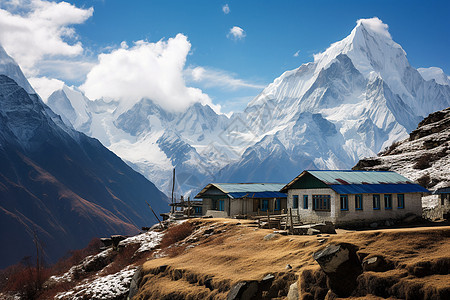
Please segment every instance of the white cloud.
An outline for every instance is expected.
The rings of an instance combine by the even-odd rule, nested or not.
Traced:
[[[48,97],[55,91],[60,89],[64,86],[64,82],[56,79],[52,79],[45,77],[33,77],[28,79],[30,83],[35,90],[38,94],[43,100],[45,102],[47,102]]]
[[[116,49],[109,53],[103,53],[98,56],[98,62],[87,75],[85,83],[80,87],[90,99],[102,98],[119,100],[126,107],[130,107],[143,98],[149,98],[165,109],[172,111],[181,111],[196,102],[209,105],[219,112],[220,107],[213,105],[210,98],[199,89],[186,86],[183,75],[186,58],[192,46],[185,35],[179,33],[176,37],[154,43],[143,41],[136,41],[133,47]]]
[[[40,61],[35,64],[36,69],[38,69],[40,75],[47,74],[52,74],[51,78],[52,77],[56,77],[62,80],[80,82],[84,82],[86,78],[86,74],[91,70],[95,63],[82,56],[82,57],[70,59],[49,59]]]
[[[228,14],[230,13],[230,9],[228,4],[225,4],[222,8],[222,10],[224,14]]]
[[[230,30],[228,34],[227,35],[228,38],[236,40],[240,40],[244,38],[246,35],[245,31],[241,28],[237,26],[233,26]]]
[[[361,25],[361,24],[369,29],[382,35],[389,38],[392,38],[388,30],[388,25],[383,23],[378,17],[372,17],[374,18],[366,19],[360,19],[356,21],[357,25]]]
[[[0,4],[0,42],[6,50],[19,64],[27,75],[35,75],[39,73],[35,66],[37,62],[50,57],[73,57],[83,53],[83,48],[81,42],[77,40],[77,36],[74,29],[71,25],[84,23],[93,13],[93,8],[78,8],[74,5],[64,2],[59,3],[40,0],[18,0],[14,1],[3,1]]]
[[[204,87],[223,87],[229,89],[235,90],[241,88],[263,89],[266,85],[260,85],[244,81],[245,80],[235,78],[230,74],[226,72],[221,70],[217,70],[201,67],[193,67],[186,69],[185,74],[188,79],[198,83],[202,83]]]
[[[300,52],[300,50],[296,51],[293,55],[294,57],[298,57]]]
[[[120,47],[124,49],[128,49],[129,47],[127,43],[125,42],[127,41],[122,41],[120,45]]]

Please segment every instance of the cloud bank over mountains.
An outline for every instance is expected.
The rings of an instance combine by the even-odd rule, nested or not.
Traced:
[[[125,110],[144,98],[150,99],[168,111],[183,111],[195,103],[209,104],[216,112],[220,112],[220,105],[214,104],[210,96],[199,88],[187,86],[193,84],[203,88],[216,87],[233,90],[242,89],[261,89],[265,86],[245,81],[228,72],[204,66],[186,66],[186,61],[192,47],[190,42],[185,34],[180,33],[173,37],[164,38],[155,42],[140,40],[128,44],[125,40],[121,44],[101,49],[98,53],[82,44],[74,26],[83,24],[94,15],[94,7],[80,7],[64,2],[59,3],[41,0],[16,0],[0,2],[0,43],[24,70],[25,74],[35,89],[45,101],[52,92],[61,88],[64,82],[73,81],[80,83],[79,88],[92,100],[99,99],[120,101]],[[235,25],[230,31],[229,39],[239,40],[245,38],[245,31]],[[230,12],[228,5],[223,5],[223,11],[226,15]]]
[[[92,7],[88,8],[79,8],[66,2],[51,2],[39,0],[29,0],[27,1],[20,0],[16,1],[2,1],[0,4],[0,42],[8,52],[18,63],[23,68],[24,72],[27,76],[39,75],[39,70],[36,65],[42,60],[46,60],[52,57],[74,57],[82,54],[84,50],[82,43],[79,41],[73,25],[82,24],[93,15],[94,10]]]
[[[210,98],[199,89],[186,86],[183,74],[187,56],[191,48],[191,44],[185,35],[177,34],[174,38],[170,38],[166,41],[162,40],[155,43],[140,41],[135,42],[133,47],[129,47],[122,43],[122,47],[107,53],[99,54],[98,62],[90,71],[84,84],[80,86],[88,98],[93,99],[103,98],[119,100],[128,108],[144,98],[150,99],[168,111],[183,111],[192,104],[197,102],[214,106]],[[215,106],[218,111],[221,107]]]

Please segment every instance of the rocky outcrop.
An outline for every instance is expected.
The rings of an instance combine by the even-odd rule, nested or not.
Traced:
[[[357,286],[357,278],[362,272],[361,264],[356,253],[357,249],[355,245],[344,243],[338,244],[330,244],[324,249],[313,254],[314,259],[317,261],[328,278],[327,284],[330,290],[340,297],[346,297],[350,296]]]
[[[387,170],[394,171],[414,181],[431,190],[444,187],[450,186],[450,107],[446,109],[432,113],[419,123],[417,129],[411,132],[409,138],[399,142],[394,143],[384,151],[379,153],[379,157],[374,157],[361,159],[353,169],[356,170]]]

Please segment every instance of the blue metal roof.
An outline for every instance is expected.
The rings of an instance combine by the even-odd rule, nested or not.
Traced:
[[[288,190],[296,181],[300,180],[307,173],[312,175],[327,185],[339,194],[384,193],[408,193],[417,192],[430,193],[428,190],[397,173],[392,171],[369,171],[347,170],[308,170],[303,172],[289,183],[281,190]]]
[[[229,197],[234,199],[239,198],[245,197],[252,198],[286,198],[286,194],[278,191],[286,184],[274,183],[210,183],[199,193],[194,198],[203,198],[206,194],[206,196],[210,195],[211,191],[207,191],[212,188],[216,188],[221,192],[228,195]]]
[[[211,184],[215,186],[224,192],[226,193],[245,192],[243,193],[259,192],[274,191],[278,192],[285,184],[273,183],[213,183]]]
[[[414,184],[413,182],[401,175],[395,172],[391,171],[356,171],[352,170],[342,171],[319,170],[317,171],[306,171],[329,186],[330,185],[335,185],[362,184]]]
[[[420,192],[429,193],[429,191],[417,184],[354,184],[344,185],[338,184],[340,185],[330,185],[330,188],[337,192],[339,194],[361,194],[365,193],[370,194],[385,193],[389,194],[390,193],[407,193]]]
[[[228,195],[232,198],[236,199],[237,198],[245,198],[243,197],[250,198],[285,198],[288,196],[284,193],[271,191],[266,191],[264,192],[253,192],[249,193],[241,192],[237,192],[229,193]]]
[[[445,187],[447,188],[441,188],[434,191],[433,194],[449,194],[450,192],[450,187]]]

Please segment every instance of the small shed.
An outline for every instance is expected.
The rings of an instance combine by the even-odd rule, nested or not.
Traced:
[[[422,196],[429,193],[429,191],[399,174],[391,171],[317,170],[308,170],[303,172],[279,191],[287,193],[287,207],[298,213],[301,222],[319,222],[330,221],[336,224],[349,224],[368,223],[376,221],[402,218],[409,214],[422,215]]]
[[[275,214],[280,214],[287,206],[286,194],[279,191],[286,184],[274,183],[210,183],[201,190],[195,197],[197,199],[203,199],[203,211],[205,215],[211,215],[215,217],[229,217],[237,215],[256,215],[260,212]]]

